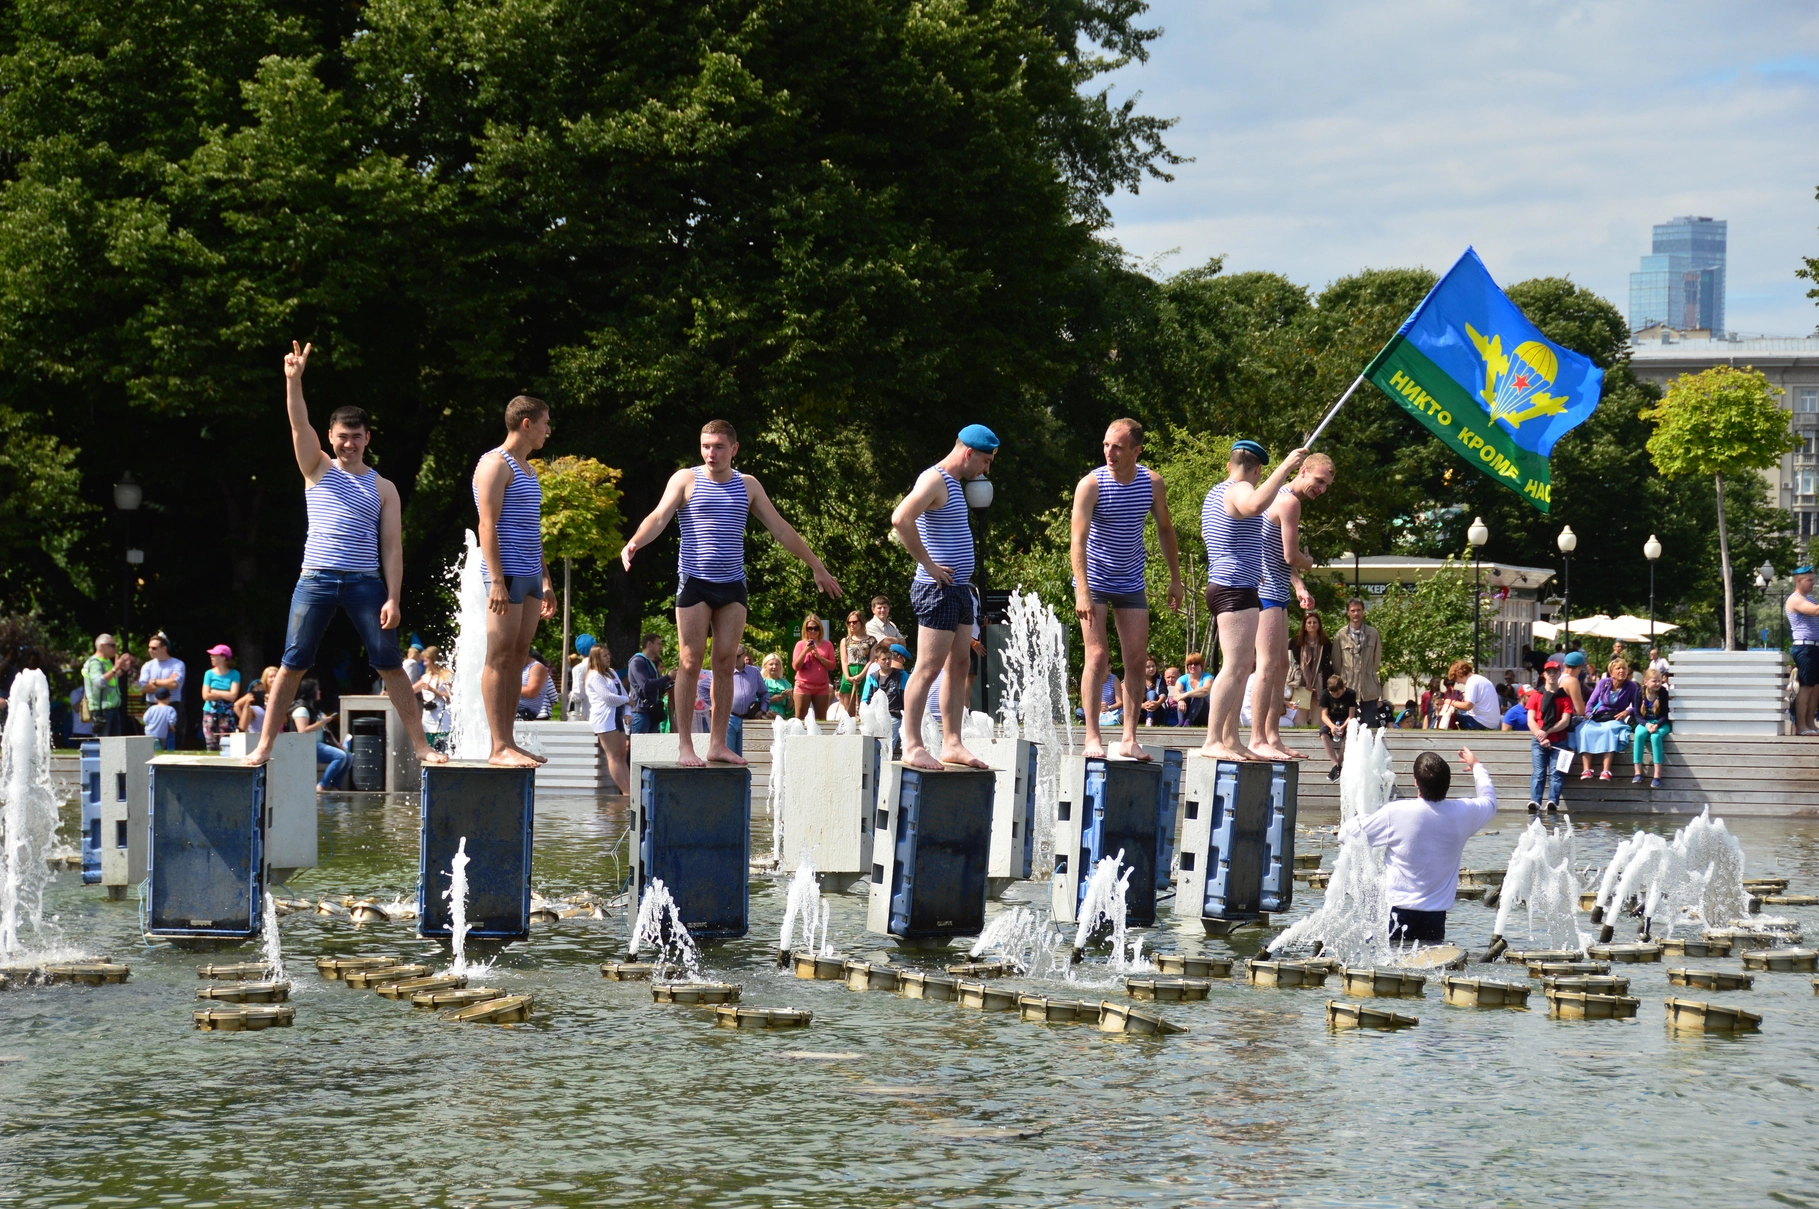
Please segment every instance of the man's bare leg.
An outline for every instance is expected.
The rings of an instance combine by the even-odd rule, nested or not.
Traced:
[[[726,741],[734,689],[733,668],[737,651],[741,642],[748,610],[746,605],[728,604],[715,611],[712,616],[713,633],[710,737],[705,759],[710,762],[744,765],[748,762],[729,747]]]
[[[947,654],[941,694],[943,745],[939,763],[963,765],[978,769],[990,768],[987,763],[970,752],[963,744],[963,724],[967,714],[969,689],[970,641],[963,633],[956,633]]]
[[[918,626],[917,662],[905,686],[904,712],[901,729],[902,761],[906,766],[927,771],[941,771],[941,761],[928,751],[922,737],[922,729],[929,689],[955,646],[961,646],[954,631]],[[949,681],[944,679],[943,688],[948,687]]]
[[[695,752],[692,728],[692,718],[707,637],[712,622],[713,612],[707,603],[699,603],[676,610],[679,652],[677,673],[675,678],[672,714],[677,715],[673,725],[678,738],[678,764],[687,767],[703,767],[706,761]]]
[[[490,732],[491,748],[488,763],[508,767],[535,767],[542,761],[515,746],[514,728],[524,666],[539,617],[539,600],[528,598],[521,603],[507,606],[504,613],[487,613],[487,655],[482,671],[482,697]]]
[[[1087,758],[1103,758],[1107,754],[1100,730],[1100,704],[1103,685],[1110,671],[1107,629],[1107,614],[1112,606],[1095,602],[1092,607],[1090,619],[1081,622],[1084,650],[1081,689],[1085,734],[1082,755]],[[945,718],[946,705],[943,701],[943,714]]]
[[[1278,608],[1260,611],[1255,642],[1257,673],[1251,705],[1253,719],[1250,748],[1260,756],[1278,760],[1304,758],[1283,744],[1280,735],[1280,707],[1287,674],[1288,660],[1286,644],[1286,610]]]
[[[420,763],[445,763],[448,757],[430,746],[423,730],[421,705],[401,667],[380,671],[386,693],[398,714]]]
[[[1125,694],[1122,737],[1117,754],[1140,761],[1152,759],[1137,740],[1138,704],[1143,700],[1146,689],[1143,668],[1148,653],[1149,615],[1146,609],[1116,609],[1115,617],[1124,665],[1123,685]]]
[[[1218,614],[1219,643],[1225,660],[1210,693],[1208,735],[1201,754],[1228,760],[1257,760],[1258,756],[1238,742],[1238,717],[1245,683],[1254,665],[1258,610],[1248,609]]]
[[[289,717],[289,712],[298,687],[305,676],[306,669],[291,669],[281,667],[273,681],[268,697],[265,720],[256,748],[244,757],[244,763],[249,766],[259,766],[269,761],[277,734],[281,732]]]
[[[1814,728],[1815,707],[1819,705],[1819,686],[1799,688],[1796,696],[1797,729],[1802,733]]]

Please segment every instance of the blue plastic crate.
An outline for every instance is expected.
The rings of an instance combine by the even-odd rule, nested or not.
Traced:
[[[81,874],[83,884],[99,884],[102,878],[101,863],[101,795],[100,744],[92,741],[83,743],[80,748],[81,792],[80,798],[81,816]]]
[[[248,938],[260,931],[265,880],[264,853],[266,769],[217,758],[161,757],[150,764],[149,935],[172,937]]]
[[[1164,834],[1163,814],[1168,814],[1167,831],[1173,835],[1173,809],[1162,810],[1164,788],[1163,765],[1150,761],[1087,759],[1081,813],[1079,881],[1076,890],[1076,919],[1094,868],[1104,857],[1122,854],[1122,865],[1132,870],[1126,896],[1126,920],[1131,926],[1150,926],[1156,921],[1156,888],[1167,884],[1168,860],[1157,861]]]
[[[475,761],[422,765],[420,783],[420,854],[418,935],[442,939],[451,936],[451,903],[443,897],[450,884],[451,863],[465,837],[468,889],[466,912],[469,938],[505,941],[527,939],[529,931],[534,810],[534,770],[491,766]]]
[[[1202,918],[1251,919],[1267,912],[1284,912],[1292,905],[1294,828],[1297,808],[1298,765],[1294,763],[1218,762]]]
[[[889,934],[907,939],[973,935],[983,930],[988,874],[995,775],[991,770],[960,769],[926,772],[898,765],[899,784],[894,849],[889,855],[890,868],[873,871],[889,876]]]
[[[1028,879],[1033,875],[1035,864],[1035,840],[1037,801],[1039,747],[1031,742],[1025,749],[1025,767],[1023,771],[1023,799],[1015,805],[1022,839],[1020,850],[1013,847],[1013,864],[1010,876],[1020,879]]]
[[[750,768],[719,764],[696,768],[666,762],[641,765],[636,883],[638,901],[653,881],[660,879],[676,904],[684,926],[698,939],[743,938],[749,929],[749,888],[751,789]]]
[[[1168,749],[1163,752],[1161,764],[1162,774],[1159,808],[1156,868],[1156,888],[1159,894],[1172,885],[1171,870],[1178,841],[1177,832],[1177,811],[1184,774],[1186,753],[1179,749]]]

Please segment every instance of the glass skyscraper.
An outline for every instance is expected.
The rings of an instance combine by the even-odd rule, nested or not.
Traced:
[[[1641,257],[1639,271],[1630,275],[1630,327],[1633,332],[1659,324],[1683,331],[1707,329],[1715,338],[1724,334],[1725,277],[1728,222],[1707,217],[1682,216],[1653,227],[1653,254]]]

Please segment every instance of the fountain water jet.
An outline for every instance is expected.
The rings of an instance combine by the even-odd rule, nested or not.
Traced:
[[[773,831],[772,866],[780,869],[783,856],[784,830],[784,808],[787,796],[787,737],[812,733],[808,728],[813,716],[811,708],[808,722],[794,718],[781,720],[774,726],[771,748],[771,760],[767,781],[767,808],[771,816]]]
[[[285,980],[276,902],[268,890],[264,895],[263,920],[263,957],[267,967],[266,980],[280,983]]]
[[[1109,929],[1111,952],[1108,968],[1111,972],[1121,974],[1152,970],[1152,965],[1142,954],[1142,938],[1130,939],[1128,935],[1126,898],[1134,868],[1122,867],[1123,853],[1122,848],[1116,855],[1104,857],[1096,865],[1083,892],[1072,950],[1076,959],[1101,929]]]
[[[0,957],[9,960],[23,952],[22,926],[28,922],[37,936],[44,936],[43,897],[53,875],[49,866],[59,815],[57,795],[50,779],[49,690],[43,671],[26,668],[17,673],[11,691],[0,756]]]
[[[1512,907],[1519,903],[1527,908],[1529,941],[1536,942],[1523,947],[1583,950],[1587,939],[1578,932],[1575,913],[1581,886],[1575,873],[1575,845],[1570,817],[1563,815],[1552,833],[1540,818],[1530,820],[1509,860],[1493,930],[1494,938],[1506,938]]]
[[[456,637],[452,646],[448,750],[451,760],[487,760],[491,753],[491,735],[484,708],[481,677],[486,655],[487,590],[477,535],[471,529],[466,531],[466,551],[462,562],[448,571],[448,578],[455,583],[457,596]]]
[[[1747,921],[1749,896],[1743,885],[1744,856],[1739,842],[1728,832],[1722,819],[1713,818],[1708,807],[1700,816],[1675,833],[1671,842],[1640,830],[1619,845],[1603,875],[1595,903],[1596,919],[1604,921],[1604,940],[1612,930],[1612,917],[1633,895],[1642,898],[1645,935],[1656,922],[1665,922],[1670,939],[1677,923],[1695,920],[1711,928]]]
[[[809,855],[804,852],[789,886],[779,938],[779,953],[802,952],[831,957],[833,950],[827,939],[830,911],[829,904],[820,894],[816,869]],[[817,915],[820,921],[821,937],[818,945],[816,939]]]
[[[686,981],[702,982],[700,952],[683,922],[673,898],[661,879],[653,879],[642,896],[628,947],[634,960],[647,947],[657,951],[656,964],[660,974],[680,972]]]
[[[1025,738],[1037,744],[1036,827],[1035,876],[1044,878],[1052,870],[1054,853],[1053,823],[1059,798],[1061,757],[1073,751],[1067,665],[1067,631],[1051,607],[1044,605],[1034,592],[1012,591],[1006,612],[1006,640],[1002,650],[1001,709],[1003,738]]]
[[[468,930],[467,909],[469,893],[467,867],[471,860],[465,852],[466,836],[459,838],[456,854],[451,860],[450,875],[450,888],[442,895],[450,904],[450,923],[452,962],[447,972],[458,975],[469,974],[470,970],[465,958],[465,947]]]
[[[975,958],[990,954],[1009,965],[1018,975],[1045,974],[1066,967],[1066,960],[1057,960],[1055,931],[1046,912],[1022,906],[1016,906],[997,915],[972,945],[968,955]]]

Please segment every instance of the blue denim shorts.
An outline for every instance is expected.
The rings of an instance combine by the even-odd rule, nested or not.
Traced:
[[[379,614],[387,596],[383,578],[378,572],[360,572],[325,569],[304,569],[301,573],[292,597],[282,667],[291,670],[307,670],[315,663],[320,639],[338,607],[345,611],[366,649],[369,664],[378,672],[402,667],[396,631],[380,629]]]

